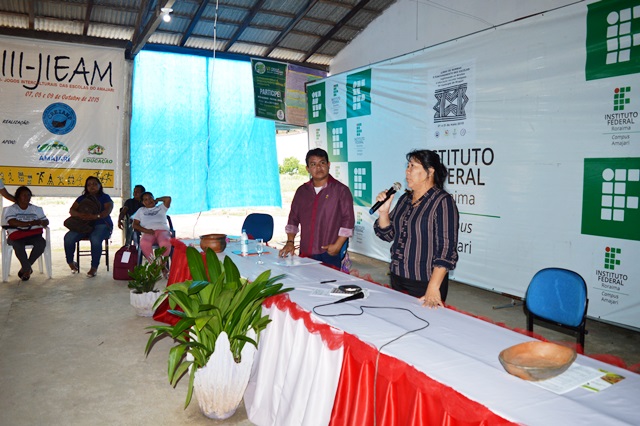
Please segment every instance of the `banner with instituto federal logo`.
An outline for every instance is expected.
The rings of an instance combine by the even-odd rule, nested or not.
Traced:
[[[106,192],[119,196],[121,189],[121,176],[124,82],[124,54],[121,50],[30,40],[3,36],[0,51],[0,162],[0,177],[7,186],[29,186],[35,195],[79,195],[87,177],[95,176],[100,179]]]
[[[333,175],[352,189],[357,223],[350,250],[388,261],[390,245],[374,237],[373,223],[378,216],[367,213],[379,192],[388,189],[396,181],[405,186],[406,153],[414,149],[436,150],[449,171],[445,188],[453,197],[460,213],[458,244],[459,263],[449,276],[460,282],[522,298],[533,275],[542,268],[561,267],[580,273],[588,287],[590,317],[640,329],[640,117],[640,0],[618,0],[578,3],[366,67],[339,74],[308,85],[309,146],[327,149]]]

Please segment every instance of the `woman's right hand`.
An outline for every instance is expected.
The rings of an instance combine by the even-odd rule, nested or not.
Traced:
[[[377,211],[380,214],[388,215],[390,210],[391,205],[394,198],[394,194],[393,193],[385,203],[381,205]],[[377,201],[384,201],[387,196],[387,191],[382,191],[377,195],[376,200]]]

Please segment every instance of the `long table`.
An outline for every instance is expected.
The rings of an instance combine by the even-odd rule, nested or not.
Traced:
[[[640,375],[578,354],[576,363],[617,373],[626,379],[597,394],[580,388],[559,395],[507,374],[499,363],[498,355],[501,350],[532,338],[449,309],[432,310],[421,307],[417,299],[318,264],[291,266],[282,263],[275,250],[267,248],[263,266],[256,264],[257,257],[242,257],[231,253],[239,248],[232,243],[224,253],[232,258],[244,276],[252,280],[267,268],[274,274],[286,274],[282,283],[296,289],[285,296],[270,299],[265,308],[273,321],[262,334],[251,380],[245,395],[245,405],[249,419],[257,425],[303,425],[348,424],[352,425],[511,424],[637,424],[637,403],[640,399]],[[336,300],[336,296],[316,294],[332,286],[349,283],[361,286],[367,293],[366,299],[317,307]],[[174,241],[175,250],[169,283],[178,282],[189,278],[184,243]],[[154,318],[164,321],[169,320],[161,308]],[[328,285],[319,282],[336,280]]]

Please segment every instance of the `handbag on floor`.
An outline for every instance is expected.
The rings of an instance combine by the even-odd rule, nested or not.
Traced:
[[[118,249],[114,257],[113,280],[125,280],[129,281],[131,279],[128,273],[132,271],[138,263],[138,254],[136,246],[132,244],[130,245],[126,245]]]

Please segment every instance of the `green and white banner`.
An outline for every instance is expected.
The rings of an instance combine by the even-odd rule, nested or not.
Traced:
[[[119,195],[121,188],[122,139],[124,116],[125,68],[124,54],[122,50],[29,40],[1,36],[0,60],[0,177],[6,185],[15,186],[28,185],[36,195],[78,195],[88,176],[97,176],[110,195]]]
[[[445,188],[452,194],[460,211],[459,264],[451,276],[456,280],[509,295],[523,296],[534,273],[545,267],[561,267],[576,271],[588,282],[589,317],[640,328],[640,119],[640,0],[619,0],[576,4],[326,79],[308,85],[309,146],[326,148],[331,159],[331,173],[352,189],[356,214],[356,230],[349,249],[387,261],[390,246],[376,238],[371,227],[377,216],[367,213],[377,194],[397,181],[404,185],[405,154],[414,149],[436,149],[450,172]]]

